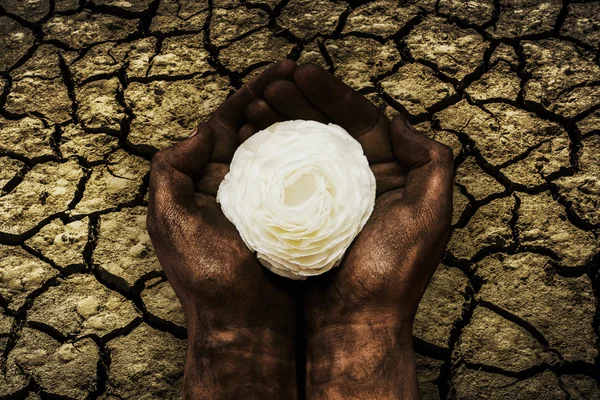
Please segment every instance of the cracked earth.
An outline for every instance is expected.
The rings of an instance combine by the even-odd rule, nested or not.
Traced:
[[[513,0],[339,1],[317,0],[0,0],[0,399],[175,399],[180,397],[187,334],[180,306],[154,255],[145,226],[149,161],[155,152],[187,136],[198,122],[205,120],[226,97],[273,62],[285,58],[321,64],[391,115],[407,111],[418,130],[454,148],[456,172],[453,227],[448,248],[419,308],[413,333],[423,399],[599,399],[600,270],[600,2]]]

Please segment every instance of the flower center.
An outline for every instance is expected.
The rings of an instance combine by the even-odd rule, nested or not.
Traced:
[[[284,203],[289,206],[295,206],[303,203],[311,197],[317,190],[317,186],[316,177],[313,175],[303,175],[287,186],[285,187],[284,196]]]

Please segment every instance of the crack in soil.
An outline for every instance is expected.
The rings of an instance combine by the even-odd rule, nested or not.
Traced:
[[[511,182],[500,170],[526,158],[546,141],[530,147],[520,154],[499,165],[491,165],[483,156],[473,140],[462,131],[454,132],[463,147],[455,162],[456,169],[467,156],[473,156],[477,165],[506,189],[477,201],[463,185],[456,185],[469,202],[452,230],[465,227],[479,208],[497,199],[513,196],[516,201],[509,225],[513,239],[511,246],[492,246],[481,248],[469,261],[458,260],[446,252],[443,262],[450,267],[462,270],[469,280],[460,317],[453,323],[447,350],[414,337],[414,347],[419,354],[443,361],[436,383],[441,399],[453,396],[451,383],[456,367],[463,365],[469,368],[524,380],[547,370],[558,376],[578,374],[596,378],[600,369],[600,355],[593,363],[560,361],[554,364],[541,364],[522,371],[514,372],[483,364],[472,364],[453,360],[452,355],[464,327],[469,324],[475,307],[479,305],[488,308],[525,329],[548,351],[552,351],[545,336],[528,322],[491,303],[475,300],[483,282],[475,274],[472,266],[484,257],[498,253],[514,254],[522,252],[532,252],[550,257],[558,274],[565,277],[587,276],[592,283],[596,304],[593,327],[600,346],[600,252],[584,266],[563,266],[558,261],[559,257],[551,250],[542,246],[525,246],[520,243],[517,224],[520,201],[517,192],[532,194],[548,191],[565,210],[569,223],[578,228],[599,235],[600,224],[591,224],[573,211],[573,204],[562,196],[554,180],[579,172],[578,154],[583,138],[575,124],[600,108],[599,103],[571,118],[565,118],[549,111],[540,104],[525,100],[524,87],[533,78],[526,70],[526,60],[521,41],[555,38],[575,44],[580,49],[594,52],[599,63],[600,51],[578,39],[560,33],[567,17],[569,1],[564,1],[552,30],[513,38],[494,38],[486,29],[497,25],[501,11],[500,0],[493,0],[494,8],[490,19],[479,26],[460,18],[439,12],[439,0],[433,13],[424,8],[393,35],[384,38],[360,32],[341,34],[351,11],[370,0],[351,0],[340,16],[334,31],[331,35],[317,35],[317,45],[331,73],[337,71],[333,60],[324,44],[324,40],[335,40],[349,35],[370,38],[382,43],[392,39],[401,55],[401,61],[385,72],[373,79],[374,87],[363,92],[374,91],[397,112],[407,112],[403,106],[382,90],[380,81],[396,72],[403,64],[418,62],[430,68],[438,79],[453,86],[456,94],[429,107],[425,113],[409,117],[412,123],[430,121],[434,128],[439,128],[434,114],[464,99],[485,111],[485,104],[504,102],[532,113],[542,120],[558,123],[568,133],[570,141],[570,165],[544,177],[544,183],[531,187]],[[119,71],[86,78],[79,85],[102,79],[117,77],[121,83],[115,99],[126,112],[119,131],[109,133],[118,138],[119,147],[128,153],[150,160],[158,148],[134,145],[127,140],[135,114],[123,97],[130,82],[148,83],[157,80],[171,81],[215,74],[228,78],[232,87],[241,88],[244,77],[256,69],[270,63],[265,61],[249,65],[241,72],[231,71],[219,61],[219,52],[233,43],[251,35],[265,26],[256,28],[233,39],[224,46],[218,47],[211,43],[210,36],[214,2],[209,0],[206,21],[200,30],[152,33],[150,27],[160,5],[160,0],[153,0],[144,11],[127,11],[115,6],[99,5],[81,0],[76,10],[56,12],[55,0],[50,0],[48,12],[35,24],[0,7],[0,15],[7,16],[32,32],[37,41],[5,72],[0,72],[6,83],[0,97],[0,112],[7,120],[24,117],[7,113],[5,108],[12,86],[11,72],[32,58],[41,43],[78,53],[69,63],[61,54],[59,60],[62,81],[67,89],[71,103],[70,115],[74,123],[78,123],[78,104],[75,94],[75,83],[69,67],[74,62],[85,57],[92,48],[104,43],[130,43],[141,38],[153,36],[158,39],[144,78],[127,77],[127,57]],[[97,399],[106,393],[111,359],[106,343],[114,338],[127,335],[143,322],[158,330],[169,333],[179,339],[187,338],[186,330],[149,312],[141,299],[141,293],[150,279],[165,276],[160,272],[151,272],[141,277],[131,288],[118,277],[100,269],[92,261],[97,240],[100,215],[144,204],[143,200],[148,190],[148,174],[145,178],[134,201],[87,215],[70,215],[69,211],[81,200],[93,165],[78,156],[78,162],[84,172],[68,209],[46,217],[23,235],[13,236],[0,233],[0,243],[19,246],[30,254],[52,266],[60,273],[29,294],[24,305],[16,311],[9,310],[4,300],[0,299],[3,312],[14,318],[6,347],[0,358],[2,368],[15,345],[22,327],[27,324],[62,342],[70,340],[53,327],[43,323],[27,323],[27,313],[35,298],[73,273],[93,274],[102,285],[121,294],[132,303],[141,315],[124,328],[115,330],[102,339],[91,335],[100,352],[97,368],[97,388],[88,398]],[[438,15],[462,29],[473,29],[491,44],[485,52],[483,62],[460,81],[442,73],[438,64],[424,60],[415,60],[406,45],[405,38],[428,15]],[[139,28],[122,39],[99,41],[76,50],[58,39],[46,40],[42,25],[56,15],[74,15],[85,9],[92,12],[139,20]],[[88,238],[83,254],[86,263],[63,268],[23,242],[56,218],[69,221],[89,217]],[[215,72],[200,74],[148,76],[152,61],[162,51],[162,42],[166,37],[204,33],[203,46],[209,55],[208,62]],[[500,98],[474,102],[463,90],[491,69],[490,57],[501,42],[515,48],[518,61],[516,73],[521,81],[516,102]],[[23,162],[25,167],[2,187],[5,193],[15,189],[34,165],[51,161],[61,161],[62,126],[55,124],[49,143],[54,155],[31,158],[0,148],[0,154]],[[312,38],[303,41],[277,24],[277,19],[290,0],[283,0],[273,7],[262,3],[243,0],[242,5],[250,9],[257,8],[270,13],[267,27],[274,36],[281,37],[295,45],[287,58],[297,60],[303,48]],[[36,392],[48,398],[58,398],[41,387],[31,378],[27,387],[14,394],[14,398],[25,398],[29,392]],[[584,83],[567,88],[565,92],[581,86],[598,85],[597,81]],[[561,380],[560,387],[568,393]]]

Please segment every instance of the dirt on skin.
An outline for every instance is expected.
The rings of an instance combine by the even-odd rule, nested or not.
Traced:
[[[452,234],[442,261],[420,305],[413,332],[421,391],[424,399],[600,399],[599,317],[600,273],[600,2],[525,0],[362,0],[358,1],[302,0],[93,0],[0,0],[0,399],[180,399],[187,334],[181,308],[154,255],[145,225],[149,161],[154,153],[187,136],[197,123],[206,119],[227,96],[275,61],[285,58],[322,65],[363,94],[390,117],[397,112],[408,112],[414,125],[426,135],[453,148],[456,172]]]

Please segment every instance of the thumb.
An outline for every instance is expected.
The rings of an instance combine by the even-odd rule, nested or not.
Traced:
[[[164,150],[158,153],[165,153],[159,158],[166,162],[172,167],[182,173],[193,178],[198,178],[204,167],[208,162],[215,143],[214,132],[208,123],[203,122],[198,125],[190,137],[176,144],[172,147]]]
[[[424,204],[428,205],[445,215],[450,209],[450,217],[452,210],[452,190],[454,173],[452,149],[427,137],[416,130],[410,123],[406,115],[399,114],[394,117],[390,126],[393,149],[398,161],[409,170],[407,175],[406,188],[402,201],[417,207]]]
[[[209,160],[215,142],[213,130],[207,123],[201,123],[196,129],[195,134],[171,147],[157,152],[152,160],[150,174],[149,199],[149,207],[158,211],[163,208],[168,209],[176,204],[180,204],[186,207],[194,205],[194,181],[199,179],[205,166]]]

